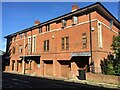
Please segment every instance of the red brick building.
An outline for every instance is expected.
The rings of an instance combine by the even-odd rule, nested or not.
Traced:
[[[78,76],[79,76],[79,70],[84,70],[87,72],[91,71],[89,72],[101,73],[100,60],[101,60],[107,56],[109,52],[112,52],[111,48],[112,40],[113,36],[118,34],[118,32],[120,29],[120,23],[104,6],[100,3],[96,3],[89,6],[83,8],[79,8],[75,3],[72,7],[72,11],[69,13],[53,19],[45,22],[41,23],[37,20],[35,21],[35,25],[33,26],[20,31],[9,35],[4,37],[7,39],[7,47],[6,52],[9,58],[10,62],[9,66],[6,66],[6,71],[13,72],[15,72],[23,74],[35,74],[39,76],[43,75],[46,76],[61,77],[74,78]]]

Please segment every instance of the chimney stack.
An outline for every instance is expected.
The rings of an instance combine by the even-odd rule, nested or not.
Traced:
[[[79,5],[78,7],[75,3],[72,7],[72,12],[77,10],[78,8],[79,10]]]
[[[40,24],[39,20],[37,19],[34,23],[34,25],[36,25]]]

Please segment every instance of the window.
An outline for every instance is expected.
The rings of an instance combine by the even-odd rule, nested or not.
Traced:
[[[64,38],[62,38],[62,49],[64,49]]]
[[[49,23],[46,27],[46,31],[50,31],[50,26]]]
[[[66,50],[70,49],[69,48],[69,37],[66,37]]]
[[[98,22],[98,47],[101,48],[102,48],[103,44],[102,46],[102,26],[101,22]]]
[[[13,47],[12,50],[12,54],[15,54],[15,47]]]
[[[14,36],[14,42],[16,40],[16,36]]]
[[[62,47],[62,50],[66,49],[67,51],[69,48],[69,37],[63,37],[62,40],[62,45],[61,43]]]
[[[66,27],[66,20],[62,20],[62,28]]]
[[[26,33],[25,31],[24,36],[27,37],[27,32]]]
[[[22,50],[22,45],[20,45],[19,48],[19,53],[23,53],[22,52],[23,48]]]
[[[112,29],[113,24],[113,20],[110,20],[110,29]]]
[[[86,48],[87,46],[87,40],[86,33],[83,33],[82,36],[83,48]]]
[[[29,37],[28,40],[28,52],[30,55],[31,51],[31,37]]]
[[[36,50],[36,36],[34,36],[33,39],[33,49],[32,49],[34,53]]]
[[[42,33],[42,28],[41,27],[38,29],[39,33]]]
[[[73,21],[73,25],[78,23],[78,17],[77,16],[73,16],[72,21]]]
[[[49,51],[49,40],[45,40],[47,41],[44,41],[44,51]]]
[[[19,35],[21,40],[22,37],[22,34]]]

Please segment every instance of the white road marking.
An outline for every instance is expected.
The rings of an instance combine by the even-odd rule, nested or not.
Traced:
[[[26,83],[30,83],[28,81],[16,79],[14,78],[11,80],[23,82]]]
[[[19,88],[24,87],[32,88],[33,87],[21,84],[18,84]]]
[[[30,82],[23,80],[21,80],[13,78],[12,80],[16,81],[25,82],[23,84],[17,83],[13,83],[21,87],[25,87],[32,88],[31,86],[23,85],[25,83],[30,83]]]

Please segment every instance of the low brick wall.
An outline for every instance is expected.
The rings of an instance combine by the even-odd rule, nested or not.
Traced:
[[[100,74],[86,73],[86,79],[90,81],[93,81],[103,83],[115,84],[119,84],[120,86],[120,76],[106,75]]]

